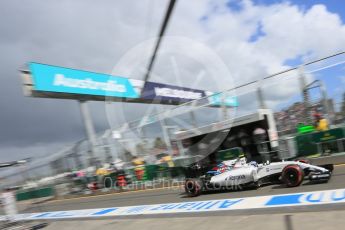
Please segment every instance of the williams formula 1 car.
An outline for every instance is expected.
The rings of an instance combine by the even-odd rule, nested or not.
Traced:
[[[305,178],[311,181],[320,181],[327,182],[331,176],[331,170],[321,167],[309,164],[302,161],[285,161],[270,163],[258,164],[255,162],[246,163],[246,158],[242,157],[234,160],[224,161],[202,175],[195,178],[187,178],[185,182],[185,190],[188,196],[199,196],[203,191],[216,190],[237,190],[246,187],[252,187],[257,188],[266,184],[274,184],[283,183],[288,187],[292,187],[299,186]],[[200,170],[200,166],[197,163],[192,170]]]

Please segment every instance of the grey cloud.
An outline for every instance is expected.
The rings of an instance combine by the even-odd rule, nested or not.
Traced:
[[[65,143],[85,137],[84,130],[77,102],[65,100],[29,98],[23,96],[18,68],[22,67],[27,61],[34,61],[101,72],[110,72],[118,59],[126,50],[144,38],[144,31],[133,29],[134,25],[138,28],[144,28],[146,14],[132,14],[143,9],[139,9],[148,2],[144,0],[139,4],[109,1],[104,1],[100,4],[93,1],[60,1],[56,2],[38,1],[31,1],[25,4],[21,1],[0,1],[0,29],[1,33],[0,40],[1,83],[0,88],[0,107],[1,111],[0,128],[0,150],[2,158],[15,158],[22,154],[21,148],[35,154],[46,150],[40,147],[37,151],[29,147],[36,144],[43,145],[49,145],[49,143]],[[104,104],[95,102],[90,105],[91,111],[97,132],[108,127],[105,117]],[[6,154],[11,149],[11,155]],[[158,2],[155,7],[160,7]],[[159,17],[160,11],[156,10]],[[156,27],[156,22],[151,25]]]
[[[99,72],[111,73],[117,62],[129,49],[155,35],[158,31],[168,1],[155,0],[131,1],[95,1],[87,0],[71,1],[67,0],[55,1],[34,0],[25,2],[17,0],[2,0],[0,4],[0,81],[0,157],[4,157],[6,151],[10,151],[13,158],[23,149],[34,152],[47,150],[28,148],[33,145],[58,145],[80,139],[85,136],[77,102],[66,100],[28,98],[24,97],[21,90],[21,83],[18,70],[26,62],[33,61]],[[248,44],[242,40],[256,28],[244,21],[249,18],[254,24],[259,16],[269,17],[270,9],[250,9],[248,18],[245,14],[238,18],[228,15],[219,20],[224,14],[216,16],[217,20],[208,24],[206,30],[199,20],[208,11],[206,1],[178,1],[167,35],[180,35],[204,42],[216,51],[230,69],[234,83],[221,74],[210,77],[211,72],[206,70],[200,82],[193,86],[197,74],[205,69],[199,62],[176,55],[176,61],[179,66],[182,84],[208,90],[217,90],[216,81],[224,89],[266,76],[274,70],[282,67],[284,56],[295,56],[295,51],[290,54],[290,47],[300,43],[294,40],[289,47],[281,47],[281,40],[276,37],[268,38],[257,44]],[[154,72],[162,78],[153,77],[152,80],[175,84],[180,84],[176,79],[169,57],[162,57],[157,61]],[[104,103],[95,102],[90,104],[91,112],[97,132],[108,128],[107,117]],[[125,112],[127,121],[141,117],[145,110],[143,105],[118,105],[114,108]],[[240,96],[241,111],[251,111],[255,106],[252,94]],[[289,93],[272,90],[267,93],[267,100],[276,100],[286,97]],[[324,46],[323,52],[329,51],[327,42],[320,46],[315,44],[314,50]],[[317,29],[313,29],[311,34],[317,41],[322,40],[316,34]],[[141,72],[134,72],[132,77],[138,79],[142,78]],[[280,50],[288,52],[278,56]],[[279,50],[271,49],[273,43]],[[343,42],[335,42],[334,46],[338,46]],[[144,59],[141,64],[146,67]],[[251,12],[258,12],[251,16]],[[334,31],[340,29],[335,26]]]

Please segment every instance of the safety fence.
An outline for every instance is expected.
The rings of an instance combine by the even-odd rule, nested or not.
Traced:
[[[303,156],[319,156],[344,151],[344,143],[338,136],[336,140],[330,139],[319,141],[315,141],[316,135],[327,135],[327,131],[316,134],[312,133],[296,135],[298,123],[305,121],[307,111],[309,117],[311,109],[318,109],[326,112],[332,124],[340,124],[345,120],[341,112],[343,88],[339,90],[327,90],[329,103],[325,103],[325,99],[318,90],[322,85],[318,83],[317,88],[304,88],[310,91],[309,103],[304,103],[303,93],[299,82],[303,75],[307,82],[323,82],[328,89],[327,79],[343,67],[345,55],[341,52],[337,54],[277,73],[266,76],[258,76],[257,80],[241,85],[242,82],[219,95],[220,103],[223,96],[236,97],[238,107],[231,107],[221,106],[217,108],[211,108],[207,107],[204,99],[179,106],[174,109],[163,107],[159,110],[154,109],[151,113],[133,122],[128,122],[128,127],[122,134],[121,139],[116,140],[111,137],[111,131],[106,135],[102,133],[98,137],[97,156],[102,164],[118,157],[125,161],[130,162],[125,156],[129,151],[129,154],[142,156],[156,154],[151,142],[145,142],[152,134],[163,136],[164,151],[171,155],[179,156],[184,155],[188,156],[183,145],[174,140],[174,132],[184,129],[189,129],[221,120],[228,119],[249,114],[262,107],[270,108],[274,111],[277,125],[279,140],[279,146],[277,150],[284,160],[290,155]],[[38,163],[30,163],[26,166],[20,166],[3,175],[2,187],[22,186],[26,183],[33,181],[34,182],[48,176],[54,177],[55,175],[82,169],[87,167],[89,163],[87,158],[90,147],[87,140],[82,140],[42,160]],[[175,175],[180,175],[182,170],[165,169],[146,163],[149,167],[158,168],[154,174],[150,168],[146,174],[141,175],[148,180],[164,177],[175,178]],[[142,172],[134,168],[127,171],[134,178]],[[233,150],[224,150],[224,159],[231,158]],[[183,166],[189,165],[190,161],[184,161]],[[134,149],[141,146],[142,152]],[[338,79],[339,87],[342,81]],[[314,105],[317,100],[319,105]],[[285,151],[288,147],[290,152]],[[264,148],[259,151],[264,152]],[[136,138],[132,139],[134,134]]]

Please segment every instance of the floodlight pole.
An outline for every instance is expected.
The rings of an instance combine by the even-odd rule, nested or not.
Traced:
[[[144,77],[144,85],[143,90],[145,87],[145,85],[148,80],[149,80],[151,72],[153,68],[155,62],[156,56],[160,46],[162,39],[164,35],[170,18],[174,8],[176,1],[177,0],[170,0],[165,16],[159,33],[157,42],[155,45],[154,50],[149,63],[148,66],[147,71]]]
[[[169,136],[169,140],[170,139],[169,130],[170,129],[174,131],[174,138],[177,144],[177,146],[180,156],[184,156],[185,155],[184,152],[183,145],[180,139],[179,141],[176,137],[176,134],[175,134],[178,129],[178,127],[176,126],[164,126],[165,129]]]
[[[168,153],[172,155],[173,154],[173,150],[172,148],[170,136],[168,130],[166,129],[167,125],[165,118],[163,117],[164,118],[160,120],[160,122],[162,129],[165,142],[167,147]]]
[[[96,149],[97,143],[96,136],[90,113],[89,112],[87,101],[82,101],[80,100],[79,102],[81,114],[83,119],[85,129],[88,140],[91,146],[91,150],[89,153],[89,164],[90,166],[94,166],[96,164],[95,160],[96,162],[95,154],[97,153]]]
[[[326,89],[322,81],[320,80],[316,80],[304,86],[303,91],[304,94],[308,94],[308,90],[314,89],[315,88],[319,88],[322,99],[321,103],[323,107],[323,112],[325,117],[329,122],[329,124],[332,124],[332,120],[328,103],[328,98]]]
[[[73,146],[71,152],[72,150],[72,156],[74,159],[75,165],[76,163],[76,168],[79,170],[83,168],[83,164],[80,158],[78,157],[80,156],[79,153],[79,149],[78,149],[80,146],[82,142],[82,140],[79,141]]]
[[[266,106],[262,90],[261,86],[258,86],[256,92],[257,93],[257,97],[259,104],[260,109],[267,109],[267,106]]]
[[[325,86],[321,80],[319,80],[320,91],[322,96],[323,108],[324,114],[326,117],[330,125],[333,123],[333,120],[331,116],[330,111],[328,100],[327,91],[325,87]]]
[[[304,109],[305,122],[306,124],[310,124],[312,123],[310,115],[310,110],[309,112],[310,106],[310,99],[308,90],[306,89],[307,85],[307,82],[306,77],[304,71],[304,67],[303,65],[298,68],[299,70],[300,87],[301,89],[303,99]]]
[[[196,118],[195,114],[193,110],[191,110],[190,113],[190,115],[192,123],[193,128],[197,128],[197,125]]]

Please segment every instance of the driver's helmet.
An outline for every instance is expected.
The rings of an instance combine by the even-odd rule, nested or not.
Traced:
[[[233,165],[231,165],[235,168],[238,168],[243,166],[246,165],[246,158],[244,157],[240,157],[235,160]]]
[[[249,165],[256,167],[258,167],[258,163],[256,161],[252,161],[248,163],[250,164]]]

